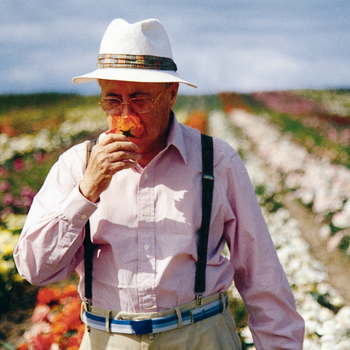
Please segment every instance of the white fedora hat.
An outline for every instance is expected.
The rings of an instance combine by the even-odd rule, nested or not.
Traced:
[[[169,39],[165,30],[161,23],[155,19],[150,19],[131,24],[122,19],[115,19],[109,25],[102,39],[99,52],[97,68],[94,72],[72,78],[73,83],[79,84],[100,79],[139,82],[180,82],[195,87],[197,86],[182,79],[176,71],[177,67],[173,60],[171,47]]]

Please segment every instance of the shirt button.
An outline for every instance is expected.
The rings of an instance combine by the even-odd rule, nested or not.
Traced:
[[[145,210],[144,209],[142,213],[144,217],[147,217],[149,215],[149,211],[150,210],[146,209]]]
[[[144,180],[145,178],[147,180],[149,176],[148,176],[147,172],[144,176]]]
[[[81,219],[85,220],[87,217],[87,215],[83,214],[82,216],[81,214]]]
[[[148,284],[144,284],[143,286],[143,290],[146,291],[149,289],[149,285]]]
[[[144,246],[144,250],[147,251],[148,251],[150,247],[148,246],[150,245],[145,244]]]

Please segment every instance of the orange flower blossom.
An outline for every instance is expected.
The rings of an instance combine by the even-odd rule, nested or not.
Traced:
[[[139,139],[142,134],[144,131],[144,126],[140,123],[140,119],[138,116],[132,115],[129,115],[125,116],[111,116],[111,123],[112,128],[106,133],[120,133],[125,135],[125,136]]]

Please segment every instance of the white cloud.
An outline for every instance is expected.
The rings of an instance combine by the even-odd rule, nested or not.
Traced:
[[[0,8],[0,92],[27,92],[54,89],[58,91],[74,91],[93,94],[98,90],[94,84],[74,85],[70,82],[72,77],[95,69],[100,40],[109,22],[116,17],[123,17],[132,22],[151,17],[159,18],[166,28],[172,43],[175,60],[183,77],[199,86],[198,90],[182,86],[180,93],[210,93],[225,90],[237,90],[241,91],[306,87],[349,86],[350,76],[348,65],[350,58],[350,4],[347,0],[310,0],[306,2],[301,0],[290,1],[274,0],[239,0],[232,2],[224,0],[195,0],[185,1],[179,0],[155,1],[149,3],[132,0],[119,1],[115,0],[64,0],[49,2],[42,0],[22,1],[18,0],[1,1]]]

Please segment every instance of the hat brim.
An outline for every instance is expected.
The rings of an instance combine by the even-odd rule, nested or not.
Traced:
[[[105,68],[99,69],[81,76],[73,77],[72,82],[76,84],[80,84],[88,82],[95,81],[99,79],[123,81],[138,82],[160,83],[173,82],[177,82],[186,84],[193,87],[197,88],[197,86],[189,82],[182,79],[177,73],[173,71],[141,69],[125,68],[127,69],[115,68]]]

